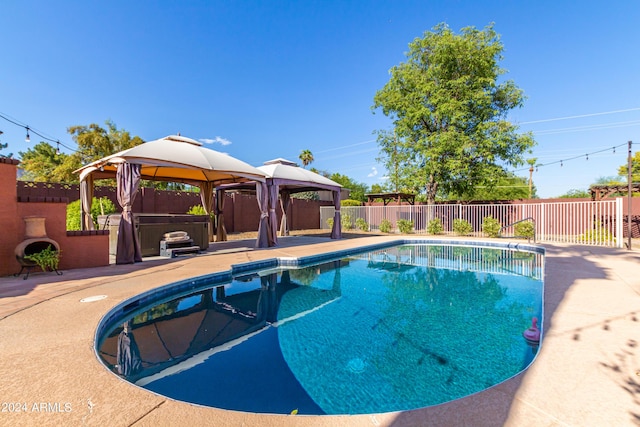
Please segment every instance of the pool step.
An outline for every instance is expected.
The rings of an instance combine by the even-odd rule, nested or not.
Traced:
[[[196,245],[193,245],[193,239],[186,239],[188,240],[176,241],[173,242],[164,240],[160,241],[160,256],[172,258],[182,254],[196,253],[200,252],[200,247]]]
[[[190,247],[171,248],[166,250],[164,254],[161,253],[161,256],[166,256],[171,258],[175,257],[179,255],[195,253],[199,253],[200,251],[200,247],[198,246],[188,246]]]

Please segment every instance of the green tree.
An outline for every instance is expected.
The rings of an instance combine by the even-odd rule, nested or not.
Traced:
[[[604,177],[599,177],[594,184],[599,185],[625,185],[627,180],[625,176],[602,176]]]
[[[562,198],[589,198],[592,196],[591,195],[590,191],[586,190],[578,189],[572,189],[568,191],[564,194],[557,197]]]
[[[334,173],[329,176],[329,179],[333,180],[341,185],[345,188],[350,190],[350,194],[349,198],[355,200],[362,202],[366,202],[368,198],[364,195],[368,192],[368,187],[366,184],[358,182],[347,176],[338,173]]]
[[[42,182],[57,182],[54,178],[57,174],[56,170],[63,165],[69,155],[58,153],[56,149],[47,142],[42,141],[26,151],[18,153],[21,160],[20,167],[24,172],[20,180]]]
[[[8,148],[8,143],[0,143],[0,151],[4,150],[4,149]],[[7,154],[0,154],[0,157],[8,158],[12,158],[13,154],[14,153],[9,153]],[[4,134],[2,133],[4,132],[0,131],[0,135]]]
[[[299,158],[305,168],[314,161],[314,158],[312,153],[310,150],[306,149],[307,150],[303,150],[299,156]]]
[[[117,152],[140,144],[144,142],[139,136],[132,137],[126,130],[118,130],[114,122],[106,121],[107,128],[103,128],[94,123],[87,126],[72,126],[67,129],[78,146],[77,152],[70,154],[58,153],[56,149],[47,142],[41,142],[25,152],[20,152],[21,162],[21,168],[26,172],[22,179],[45,182],[56,182],[77,183],[79,179],[78,175],[73,172],[85,164]]]
[[[380,184],[372,184],[370,190],[371,193],[376,194],[386,193],[385,187]]]
[[[473,192],[459,195],[454,192],[449,194],[449,198],[453,200],[476,200],[480,201],[505,200],[517,200],[529,198],[529,185],[526,178],[516,176],[515,174],[506,171],[504,174],[492,179],[488,180],[482,185],[477,186]],[[537,198],[535,185],[532,184],[531,191],[531,198]]]
[[[510,80],[499,83],[498,78],[506,72],[497,64],[502,58],[503,44],[491,25],[481,31],[471,27],[464,28],[457,35],[444,24],[439,24],[430,32],[410,43],[406,61],[392,68],[390,81],[375,94],[373,109],[381,108],[382,112],[394,121],[394,138],[387,132],[379,133],[378,140],[388,170],[392,170],[395,160],[389,153],[397,152],[402,160],[398,174],[408,188],[418,188],[426,192],[428,202],[433,204],[438,193],[472,194],[477,184],[482,184],[501,171],[503,166],[520,166],[524,161],[523,156],[535,143],[531,133],[519,134],[517,126],[506,120],[507,111],[523,105],[524,93]]]
[[[635,153],[631,159],[631,168],[632,182],[640,182],[640,151]],[[626,163],[618,168],[618,173],[620,176],[625,177],[625,182],[628,175],[628,164]]]
[[[380,130],[376,132],[378,137],[378,142],[380,149],[380,155],[376,160],[384,163],[388,173],[388,180],[390,191],[395,192],[399,192],[405,189],[412,187],[411,175],[407,175],[407,168],[400,165],[407,165],[410,159],[411,153],[407,148],[408,144],[401,144],[398,140],[396,133],[384,130]],[[408,192],[416,192],[415,188],[411,188]]]
[[[86,164],[101,158],[138,145],[144,142],[140,137],[136,136],[132,137],[128,131],[122,130],[118,130],[115,124],[108,119],[105,123],[107,128],[103,128],[94,123],[87,126],[78,125],[69,127],[68,132],[76,143],[78,147],[78,151],[72,156],[77,156],[82,164]]]

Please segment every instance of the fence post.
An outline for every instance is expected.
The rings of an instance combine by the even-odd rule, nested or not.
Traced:
[[[546,225],[546,220],[545,216],[546,208],[545,204],[540,204],[540,228],[541,230],[540,235],[540,239],[538,240],[544,241],[546,237],[545,235]]]
[[[616,227],[616,247],[621,248],[624,246],[623,241],[623,208],[622,197],[616,197],[616,217],[615,221]]]

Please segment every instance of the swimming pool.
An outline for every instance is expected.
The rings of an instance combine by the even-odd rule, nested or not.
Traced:
[[[97,334],[98,352],[105,365],[130,381],[159,394],[194,403],[234,410],[271,413],[328,414],[375,413],[413,409],[449,401],[486,389],[522,371],[533,359],[536,349],[523,339],[522,332],[530,326],[532,317],[542,318],[543,250],[523,251],[508,248],[407,243],[358,253],[329,254],[308,259],[283,259],[236,267],[233,272],[192,279],[125,302],[104,319]]]

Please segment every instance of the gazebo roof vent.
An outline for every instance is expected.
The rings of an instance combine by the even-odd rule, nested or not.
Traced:
[[[286,165],[293,166],[297,167],[299,165],[296,163],[283,158],[278,158],[276,159],[275,159],[264,162],[264,165],[281,164]]]

